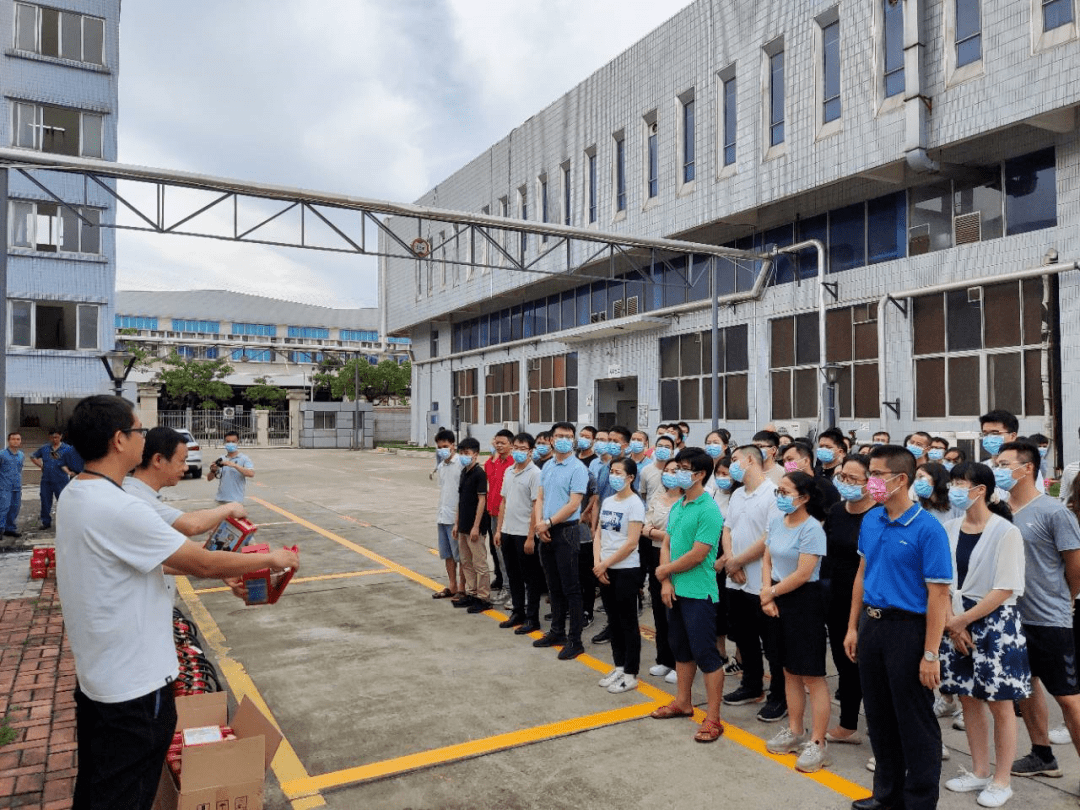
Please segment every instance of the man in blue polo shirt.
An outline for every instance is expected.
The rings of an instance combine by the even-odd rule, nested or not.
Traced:
[[[854,662],[857,653],[868,728],[876,761],[873,796],[852,803],[853,810],[884,810],[902,807],[908,810],[927,810],[937,807],[941,766],[941,731],[933,709],[933,689],[941,684],[939,656],[953,572],[949,540],[939,521],[912,501],[908,494],[915,475],[915,458],[906,448],[887,444],[871,451],[867,493],[886,508],[869,512],[861,525],[858,546],[861,562],[854,587],[845,650]]]
[[[540,554],[548,586],[552,611],[552,622],[548,632],[534,642],[536,648],[563,645],[558,655],[560,660],[571,660],[584,652],[581,637],[583,622],[582,598],[578,570],[578,545],[577,526],[580,520],[582,499],[588,487],[589,477],[587,469],[573,454],[575,427],[567,422],[558,422],[551,428],[554,457],[542,468],[539,492],[535,505],[535,531],[541,542]],[[569,638],[565,633],[569,617]]]

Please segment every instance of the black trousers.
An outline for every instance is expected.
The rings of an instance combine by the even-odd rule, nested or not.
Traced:
[[[569,622],[569,641],[580,644],[583,624],[583,613],[579,574],[579,562],[580,544],[578,538],[577,522],[553,525],[550,530],[551,542],[540,542],[540,553],[549,592],[552,614],[551,633],[559,638],[565,636]]]
[[[648,579],[648,586],[651,599],[651,609],[654,623],[656,652],[656,663],[674,670],[676,662],[674,655],[670,647],[668,631],[668,613],[661,597],[661,582],[656,578],[655,573],[660,561],[660,548],[652,546],[650,541],[648,553],[641,558],[646,564]]]
[[[937,807],[941,766],[941,729],[933,711],[934,694],[919,681],[919,667],[925,644],[925,620],[873,619],[864,614],[860,620],[858,639],[858,659],[867,723],[876,764],[873,797],[887,805],[904,807],[908,810],[932,810]]]
[[[579,524],[579,554],[578,559],[579,581],[581,589],[583,613],[587,617],[592,617],[594,613],[597,590],[599,583],[593,572],[593,546],[590,538],[589,542],[582,542],[582,524]]]
[[[826,623],[832,659],[838,674],[838,689],[840,704],[839,725],[845,729],[856,730],[858,726],[859,712],[862,700],[862,692],[858,664],[850,660],[844,651],[843,644],[847,630],[852,596],[853,580],[844,577],[827,581],[827,606]]]
[[[78,757],[78,769],[74,791],[73,810],[151,810],[168,749],[175,731],[177,717],[172,686],[168,685],[152,693],[122,703],[101,703],[93,701],[76,688],[75,692]]]
[[[763,691],[764,671],[763,654],[769,665],[771,682],[768,700],[786,706],[785,678],[780,655],[780,642],[781,632],[778,619],[766,616],[761,608],[759,595],[730,589],[727,594],[729,615],[729,636],[735,641],[742,655],[742,685],[757,692]]]
[[[491,582],[496,583],[501,587],[505,587],[502,568],[499,558],[499,554],[494,543],[494,536],[497,525],[497,516],[490,516],[488,529],[487,530],[489,551],[493,562]],[[505,555],[505,548],[503,552]]]
[[[641,579],[641,571],[640,566],[626,569],[608,569],[607,574],[610,585],[600,585],[600,592],[611,630],[611,640],[613,661],[616,666],[622,666],[626,674],[638,675],[640,666],[641,638],[637,612],[638,591]]]
[[[543,586],[544,574],[539,557],[540,540],[534,539],[534,549],[532,554],[525,554],[526,536],[502,534],[502,547],[506,569],[505,574],[511,594],[512,612],[522,614],[528,620],[539,624],[539,607]]]

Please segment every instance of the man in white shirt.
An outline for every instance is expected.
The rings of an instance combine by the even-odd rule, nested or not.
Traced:
[[[68,427],[68,436],[85,463],[85,470],[66,487],[57,507],[57,585],[78,678],[75,694],[78,750],[78,767],[72,810],[151,809],[176,720],[172,683],[179,672],[171,625],[172,605],[164,583],[163,564],[179,573],[203,577],[233,577],[268,567],[272,569],[299,568],[296,553],[283,549],[262,556],[208,551],[167,525],[148,503],[125,492],[120,485],[126,473],[141,462],[146,432],[129,402],[114,396],[91,396],[77,403]]]

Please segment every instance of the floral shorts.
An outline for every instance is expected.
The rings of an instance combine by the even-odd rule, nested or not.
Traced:
[[[972,697],[986,701],[1002,701],[1023,699],[1031,695],[1031,676],[1026,643],[1017,607],[1003,604],[985,617],[972,623],[968,629],[975,647],[968,655],[960,654],[949,640],[943,641],[942,676],[942,692]],[[967,610],[976,603],[972,600],[964,599],[964,606]]]

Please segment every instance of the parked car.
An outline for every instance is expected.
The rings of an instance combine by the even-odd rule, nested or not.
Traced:
[[[187,458],[188,470],[188,474],[193,478],[201,478],[202,474],[202,455],[200,446],[189,431],[182,429],[177,430],[186,442],[188,450]]]

